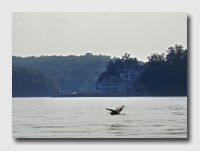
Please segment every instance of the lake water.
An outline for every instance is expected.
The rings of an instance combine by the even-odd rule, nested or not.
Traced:
[[[187,138],[187,97],[113,97],[105,97],[78,98],[12,98],[12,137],[15,138]],[[120,112],[126,115],[110,115],[108,110],[105,110],[106,106],[108,108],[114,109],[122,105],[126,107]]]

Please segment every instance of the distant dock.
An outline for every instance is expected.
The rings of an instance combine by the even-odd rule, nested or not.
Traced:
[[[50,96],[53,97],[149,97],[147,96],[151,97],[162,96],[167,96],[165,95],[158,94],[152,93],[121,93],[113,94],[109,93],[105,94],[99,93],[63,93],[59,94],[57,93],[53,93],[55,94]],[[170,94],[169,96],[171,96]]]

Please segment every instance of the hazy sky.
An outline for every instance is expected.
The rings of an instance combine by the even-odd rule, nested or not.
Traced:
[[[153,53],[163,53],[167,48],[176,44],[180,44],[185,48],[187,48],[187,13],[122,13],[124,12],[116,13],[102,13],[12,13],[12,54],[16,56],[24,56],[57,55],[83,55],[88,52],[90,52],[96,55],[100,54],[119,57],[125,54],[125,52],[131,54],[131,57],[136,57],[138,60],[147,61],[147,56],[149,56]]]

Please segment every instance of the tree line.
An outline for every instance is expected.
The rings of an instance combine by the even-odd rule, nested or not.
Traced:
[[[109,56],[101,55],[94,55],[91,53],[86,53],[85,55],[77,56],[72,55],[68,56],[42,56],[38,57],[32,56],[23,58],[21,57],[12,56],[12,65],[15,66],[24,66],[30,69],[38,69],[42,71],[47,75],[51,77],[56,81],[59,86],[61,90],[81,90],[85,92],[95,92],[96,90],[95,84],[100,74],[106,70],[106,65],[110,60],[114,59]]]
[[[187,49],[183,49],[183,46],[179,45],[175,45],[175,47],[169,47],[167,51],[166,49],[166,55],[165,53],[159,54],[155,53],[148,57],[148,61],[145,65],[144,72],[143,72],[138,80],[138,83],[141,84],[145,85],[149,91],[154,92],[159,95],[181,96],[187,96]]]
[[[144,87],[150,92],[155,95],[178,96],[187,96],[187,49],[183,49],[183,46],[179,45],[175,45],[175,47],[169,47],[167,51],[166,49],[166,54],[164,53],[160,54],[154,53],[150,56],[147,56],[148,60],[145,64],[141,62],[140,62],[135,58],[130,57],[130,54],[125,53],[125,55],[121,57],[123,58],[118,58],[114,60],[110,60],[107,64],[106,69],[106,71],[102,72],[97,80],[97,83],[109,76],[114,76],[119,77],[120,73],[122,73],[125,66],[129,66],[129,67],[134,64],[137,65],[144,65],[144,70],[140,76],[139,77],[136,84],[132,87],[136,86],[140,87],[140,86]]]
[[[121,58],[111,58],[110,56],[100,55],[94,55],[91,53],[86,53],[85,55],[77,56],[72,55],[68,56],[42,56],[38,57],[32,56],[23,58],[21,57],[12,56],[12,62],[13,68],[12,72],[13,88],[13,95],[15,96],[19,94],[21,95],[25,94],[36,95],[48,95],[50,91],[55,90],[82,90],[85,92],[95,92],[96,88],[95,84],[105,78],[109,76],[119,76],[122,71],[124,66],[129,66],[133,64],[144,65],[144,70],[137,81],[138,85],[142,85],[146,87],[148,91],[156,93],[158,95],[187,95],[187,49],[183,49],[182,45],[175,45],[175,47],[169,47],[166,53],[159,54],[155,53],[148,57],[148,62],[145,63],[137,60],[137,58],[130,57],[130,54],[125,53]],[[37,92],[31,91],[35,89],[39,90]]]

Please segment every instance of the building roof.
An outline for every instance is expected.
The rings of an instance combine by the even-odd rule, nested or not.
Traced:
[[[144,68],[144,66],[141,66],[137,64],[134,64],[130,66],[126,66],[125,65],[124,70],[143,70]]]
[[[125,82],[131,82],[128,80],[124,80],[120,78],[118,78],[115,76],[110,76],[108,77],[103,79],[100,83],[109,83],[107,82],[112,83]]]

